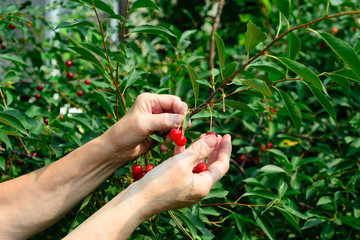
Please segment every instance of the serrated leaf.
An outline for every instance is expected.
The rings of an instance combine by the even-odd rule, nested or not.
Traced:
[[[267,36],[250,20],[247,25],[247,30],[245,36],[245,46],[248,54],[261,42],[265,41],[267,38]]]
[[[149,25],[140,25],[142,26],[138,26],[132,29],[131,32],[142,33],[152,34],[159,35],[171,36],[175,37],[175,35],[166,28],[165,27]]]
[[[259,91],[263,94],[269,97],[273,96],[272,95],[272,93],[267,84],[265,81],[258,79],[244,79],[246,80],[242,80],[242,84],[243,83]]]
[[[279,90],[279,92],[285,104],[287,110],[298,132],[299,132],[302,124],[302,118],[300,109],[298,107],[292,98],[286,93],[281,90]]]
[[[138,1],[134,2],[131,8],[130,12],[140,8],[146,8],[155,10],[159,11],[160,10],[159,8],[153,1],[149,0],[136,0]]]
[[[27,66],[27,64],[20,58],[14,55],[4,54],[0,54],[0,58],[10,61],[16,64],[19,64],[23,66]]]
[[[289,19],[290,13],[290,9],[291,5],[290,0],[274,0],[274,3],[275,5],[278,9],[286,18],[287,19]]]
[[[25,133],[23,134],[28,135],[26,130],[23,124],[15,117],[11,115],[4,112],[0,112],[0,122],[1,122],[10,126],[14,128],[22,133]]]
[[[273,165],[266,165],[259,169],[260,172],[263,172],[267,174],[272,174],[283,173],[287,172],[285,170],[277,166]]]
[[[287,54],[287,58],[291,59],[292,60],[296,60],[298,54],[301,48],[301,42],[299,38],[294,34],[296,33],[291,32],[288,37],[288,43]]]
[[[252,64],[248,67],[252,67],[265,72],[269,73],[274,74],[283,78],[287,77],[286,76],[275,63],[271,62],[259,62]]]
[[[214,33],[215,42],[216,42],[217,51],[219,59],[220,66],[220,70],[221,72],[223,68],[225,63],[225,46],[223,41],[221,37],[216,33]]]
[[[12,146],[10,140],[6,134],[4,132],[0,130],[0,140],[4,143],[11,149],[12,149]]]
[[[94,64],[101,68],[103,68],[102,64],[100,62],[90,51],[85,48],[81,47],[77,47],[73,46],[75,47],[68,47],[72,50],[78,53],[83,57],[90,61]]]
[[[342,40],[330,34],[326,33],[319,33],[322,38],[330,47],[350,68],[359,79],[360,77],[360,62],[359,57],[356,53],[355,51],[349,44]]]
[[[311,85],[306,84],[317,99],[324,108],[329,114],[330,116],[335,122],[337,125],[337,121],[335,112],[330,102],[326,96],[319,90]]]
[[[195,109],[196,107],[197,101],[199,93],[199,83],[196,81],[200,79],[200,78],[197,72],[189,65],[187,67],[190,77],[194,93],[195,101]]]
[[[325,88],[317,75],[311,70],[304,65],[300,63],[293,60],[281,57],[277,58],[275,59],[277,59],[288,68],[297,74],[301,77],[307,82],[312,84],[313,86],[327,94],[327,92]]]
[[[269,239],[273,240],[277,239],[275,237],[275,233],[274,228],[271,222],[265,217],[267,216],[260,216],[257,211],[253,209],[252,211],[253,213],[254,218],[256,222],[259,226],[262,229]]]
[[[239,110],[249,115],[255,116],[255,117],[259,118],[258,114],[250,107],[246,104],[232,100],[226,100],[226,106],[230,106],[231,107]]]
[[[62,22],[58,24],[55,28],[56,31],[56,29],[65,28],[81,26],[86,26],[91,27],[95,29],[97,29],[97,25],[93,22],[85,20],[81,20],[83,21],[66,22]]]

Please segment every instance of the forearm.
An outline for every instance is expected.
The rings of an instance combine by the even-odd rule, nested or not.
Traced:
[[[95,240],[117,240],[128,239],[128,238],[136,228],[136,227],[148,218],[153,215],[149,206],[149,198],[144,195],[142,191],[138,187],[136,182],[118,195],[97,212],[78,227],[65,238],[67,240],[76,240],[80,239]]]
[[[54,223],[71,209],[115,171],[122,164],[118,161],[111,160],[116,156],[111,156],[107,154],[107,147],[100,136],[99,137],[50,165],[38,170],[10,181],[0,184],[0,239],[24,239],[29,237],[46,228]]]

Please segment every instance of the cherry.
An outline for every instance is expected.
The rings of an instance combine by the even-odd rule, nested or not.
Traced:
[[[25,102],[30,100],[31,96],[27,94],[23,95],[20,96],[20,101],[25,101]]]
[[[109,113],[107,113],[107,118],[112,119],[113,118],[111,114]]]
[[[331,30],[331,31],[333,34],[337,34],[339,30],[338,29],[337,27],[333,27]]]
[[[17,160],[17,165],[21,166],[24,165],[24,161],[21,160]]]
[[[148,165],[147,165],[145,169],[146,171],[147,172],[148,172],[154,168],[155,166],[151,164],[150,164]]]
[[[39,100],[41,99],[41,95],[37,93],[36,95],[35,93],[35,97],[38,101]]]
[[[71,67],[72,66],[72,62],[69,58],[69,60],[65,61],[65,65],[68,67]]]
[[[200,173],[204,171],[208,170],[207,164],[205,163],[200,163],[193,169],[193,173]]]
[[[273,143],[272,142],[268,142],[268,144],[267,142],[265,146],[266,148],[267,149],[272,149],[273,147]]]
[[[356,32],[357,28],[356,27],[352,27],[352,31],[355,32]]]
[[[139,177],[139,174],[132,173],[132,178],[135,180],[141,179]]]
[[[2,50],[5,50],[7,48],[6,45],[2,44],[1,47]]]
[[[142,166],[140,164],[136,164],[132,166],[132,173],[136,174],[140,174],[143,170]]]
[[[179,129],[172,129],[170,132],[170,138],[175,141],[179,139],[183,136],[182,131]]]
[[[260,149],[261,152],[265,152],[266,148],[265,146],[261,146]]]
[[[42,91],[43,90],[43,86],[41,85],[39,85],[35,88],[39,91]]]
[[[80,89],[77,93],[77,97],[78,95],[80,97],[84,95],[84,92],[81,90]]]
[[[10,23],[8,26],[10,30],[14,30],[16,27],[16,26]]]
[[[238,162],[241,164],[245,159],[245,155],[241,155],[238,159]],[[251,160],[249,159],[251,158],[247,157],[246,163],[249,164]]]
[[[88,85],[92,84],[91,83],[89,79],[85,79],[84,83]]]
[[[72,72],[68,72],[66,76],[68,79],[72,79],[73,77],[73,73]]]
[[[60,121],[64,120],[64,116],[61,114],[60,113],[58,117]]]
[[[182,135],[179,139],[175,140],[175,144],[178,146],[185,146],[187,142],[187,141],[186,137]]]
[[[142,172],[138,174],[138,178],[140,179],[146,175],[146,171],[142,171]]]
[[[265,231],[259,230],[257,233],[257,235],[264,237],[267,235],[263,232]]]
[[[37,157],[37,154],[38,153],[34,152],[31,154],[33,157]]]
[[[44,116],[43,121],[47,126],[49,123],[49,119],[46,117],[45,118]]]
[[[211,135],[213,135],[217,137],[217,133],[213,132],[208,132],[210,133],[206,133],[206,136]]]

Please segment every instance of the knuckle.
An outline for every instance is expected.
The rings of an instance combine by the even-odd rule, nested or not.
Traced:
[[[192,149],[194,153],[198,156],[199,159],[204,159],[206,158],[208,154],[207,147],[202,144],[203,143],[199,141],[197,142],[196,143],[192,145]]]

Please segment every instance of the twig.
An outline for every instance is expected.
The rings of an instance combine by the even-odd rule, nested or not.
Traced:
[[[247,176],[243,168],[243,167],[240,166],[235,160],[232,159],[230,160],[232,164],[233,163],[239,170],[241,174],[244,178],[245,180],[247,177]]]
[[[228,78],[222,82],[222,84],[215,90],[214,90],[204,102],[191,112],[190,116],[192,116],[196,114],[201,111],[204,107],[205,106],[210,103],[214,96],[223,88],[234,79],[234,77],[242,71],[254,61],[266,53],[266,51],[272,47],[273,45],[286,36],[290,33],[298,29],[308,27],[308,26],[322,21],[328,19],[335,18],[347,15],[360,14],[360,11],[349,11],[351,12],[338,13],[333,15],[327,16],[322,17],[317,19],[297,26],[289,29],[276,38],[266,47],[243,65],[235,72]]]
[[[178,220],[172,212],[170,209],[169,211],[168,211],[180,227],[183,231],[189,238],[193,240],[193,239],[183,226],[182,226]]]
[[[219,4],[216,16],[215,16],[212,29],[211,36],[210,48],[209,65],[209,70],[214,65],[215,49],[215,39],[214,34],[216,33],[221,16],[224,4],[224,0],[219,0]]]

